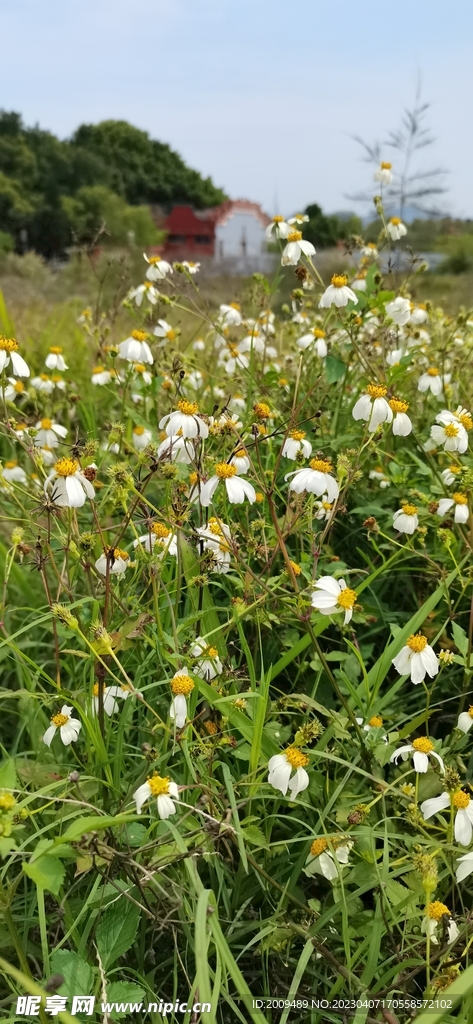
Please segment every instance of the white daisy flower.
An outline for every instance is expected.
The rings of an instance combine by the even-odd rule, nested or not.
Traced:
[[[326,500],[327,495],[324,495],[321,501],[314,501],[314,518],[317,520],[321,520],[328,521],[331,517],[334,507],[334,503]]]
[[[439,368],[432,366],[427,369],[427,371],[419,377],[418,386],[418,390],[422,393],[429,391],[436,397],[439,397],[443,391],[444,383],[448,383],[447,375],[443,376],[440,373]]]
[[[228,463],[217,463],[215,470],[215,474],[205,483],[201,485],[200,496],[200,502],[203,507],[207,507],[211,504],[220,480],[224,480],[228,501],[233,504],[241,504],[247,499],[251,505],[256,501],[256,493],[252,484],[237,474],[237,467]]]
[[[444,919],[447,927],[447,943],[450,944],[456,941],[460,932],[447,906],[439,901],[435,901],[428,904],[426,908],[426,913],[422,920],[421,931],[429,935],[432,943],[438,945],[437,931],[439,923]]]
[[[51,377],[45,374],[41,374],[36,376],[31,379],[31,384],[34,389],[44,394],[51,395],[54,390],[55,385]]]
[[[201,352],[205,351],[205,346],[206,348],[205,342],[204,340],[199,338],[195,340],[192,344],[192,346],[193,350],[197,352]]]
[[[339,485],[335,479],[331,474],[333,468],[332,464],[329,460],[313,458],[310,462],[308,467],[299,470],[293,471],[285,476],[285,482],[292,478],[289,485],[289,489],[298,493],[306,492],[313,493],[318,497],[326,494],[329,501],[334,501],[338,498],[339,492]]]
[[[287,222],[290,225],[296,225],[300,226],[309,221],[309,217],[308,214],[301,213],[297,213],[289,218]]]
[[[61,371],[62,372],[69,368],[68,367],[62,355],[62,348],[57,346],[51,346],[45,361],[45,364],[48,369]]]
[[[347,276],[344,274],[333,274],[330,286],[325,290],[319,302],[319,308],[330,308],[333,304],[338,308],[345,307],[350,300],[357,305],[358,300],[355,294],[347,284]]]
[[[51,490],[51,500],[59,506],[75,508],[84,506],[86,498],[94,499],[95,495],[94,488],[81,470],[77,461],[66,457],[61,459],[54,464],[54,468],[45,481],[44,488],[46,494]]]
[[[133,427],[132,440],[133,446],[136,451],[142,451],[152,442],[152,432],[140,425],[137,425]]]
[[[300,337],[297,341],[297,346],[303,350],[310,348],[314,350],[316,354],[319,358],[325,358],[328,350],[325,338],[325,331],[317,327],[313,327],[309,332]]]
[[[392,183],[392,163],[383,160],[380,164],[373,177],[373,180],[379,182],[383,185],[388,186]]]
[[[173,411],[162,418],[159,423],[160,429],[165,429],[168,436],[173,436],[178,434],[185,438],[194,438],[199,437],[205,439],[208,437],[208,429],[207,425],[200,417],[197,403],[193,403],[184,399],[178,402],[177,410]]]
[[[199,262],[188,261],[184,260],[181,264],[187,271],[191,275],[197,274],[200,269],[201,263]]]
[[[466,734],[472,728],[473,724],[473,706],[470,706],[468,711],[460,713],[458,718],[457,727],[459,729]]]
[[[398,297],[387,303],[385,307],[387,316],[398,326],[401,327],[407,324],[411,315],[411,304],[409,300],[401,297]]]
[[[23,357],[18,354],[19,345],[16,339],[10,338],[0,335],[0,373],[3,373],[7,366],[10,365],[12,374],[18,377],[30,377],[30,372],[29,368]]]
[[[174,341],[177,336],[177,332],[168,322],[163,319],[159,319],[157,322],[157,326],[155,327],[153,332],[155,336],[164,339],[163,343],[170,342]]]
[[[438,504],[437,515],[444,517],[450,509],[454,508],[454,521],[458,524],[463,524],[468,522],[470,513],[468,505],[468,498],[463,492],[455,492],[451,498],[441,498]]]
[[[96,365],[92,371],[91,382],[93,385],[104,386],[108,384],[112,379],[113,375],[111,370],[108,370],[104,367],[100,365]]]
[[[388,403],[390,408],[394,415],[394,419],[392,425],[392,431],[395,436],[408,436],[412,430],[412,423],[407,413],[410,404],[398,398],[391,398]]]
[[[413,740],[413,742],[399,747],[391,756],[390,761],[398,764],[399,758],[405,761],[412,754],[414,768],[417,773],[426,773],[429,767],[429,756],[435,758],[439,764],[443,773],[444,770],[444,763],[441,757],[435,752],[433,743],[426,737],[421,737]]]
[[[162,523],[156,522],[150,528],[149,532],[140,536],[134,540],[133,545],[135,549],[139,544],[149,553],[157,554],[160,558],[167,554],[176,557],[178,553],[178,544],[177,535]],[[162,550],[155,551],[156,547]]]
[[[384,472],[381,466],[377,466],[377,467],[369,472],[369,479],[374,479],[379,481],[379,485],[381,489],[385,489],[387,487],[391,485],[391,482]]]
[[[352,280],[351,285],[352,289],[358,292],[365,292],[367,289],[366,275],[366,271],[359,271],[356,277]]]
[[[263,354],[265,350],[265,338],[255,326],[250,334],[246,335],[238,345],[240,352],[249,352],[253,351],[259,354]]]
[[[388,365],[392,367],[399,365],[400,361],[403,357],[406,351],[402,348],[398,348],[390,351],[386,356],[386,361]]]
[[[177,728],[180,729],[184,728],[187,718],[187,702],[186,698],[192,693],[195,685],[190,676],[179,669],[174,675],[170,682],[171,690],[173,694],[169,713],[171,720],[175,722]]]
[[[230,459],[230,465],[236,465],[237,475],[246,474],[250,468],[251,463],[245,448],[239,448]]]
[[[156,772],[152,776],[148,777],[146,782],[137,789],[133,797],[135,801],[137,814],[141,814],[143,805],[149,799],[156,797],[157,808],[159,817],[164,820],[176,813],[175,801],[179,801],[179,796],[177,784],[171,781],[169,777],[160,777]]]
[[[424,305],[421,304],[417,306],[411,304],[411,312],[409,322],[415,325],[420,325],[428,321],[428,314]]]
[[[151,282],[148,280],[142,284],[135,288],[130,290],[128,297],[129,300],[134,300],[137,306],[140,307],[145,297],[153,306],[157,303],[159,296],[159,292],[156,290]]]
[[[363,246],[362,246],[360,251],[362,256],[368,257],[372,257],[374,259],[378,258],[379,253],[377,247],[375,243],[367,243]]]
[[[308,756],[295,746],[290,746],[281,753],[271,757],[268,764],[269,771],[268,781],[271,786],[281,792],[284,797],[290,789],[291,799],[295,800],[298,794],[306,789],[309,784],[309,777],[305,769],[309,762]],[[295,774],[291,777],[293,770]]]
[[[196,531],[200,539],[203,543],[203,547],[218,552],[224,546],[228,551],[232,542],[231,532],[229,526],[219,519],[215,517],[211,517],[208,522],[207,526],[198,527]]]
[[[344,613],[344,625],[348,624],[352,618],[354,605],[357,599],[357,595],[355,591],[347,587],[344,579],[336,579],[330,576],[323,576],[314,583],[314,590],[312,594],[311,601],[312,606],[323,614],[329,616],[341,613]]]
[[[302,234],[299,230],[290,230],[286,237],[287,243],[283,251],[280,263],[284,266],[296,266],[303,254],[308,258],[314,256],[316,251],[312,243],[303,239]]]
[[[366,393],[361,396],[355,404],[352,411],[352,415],[355,420],[359,420],[368,421],[368,431],[375,432],[382,423],[386,422],[391,423],[393,418],[393,412],[386,398],[387,390],[385,386],[372,383],[367,386]]]
[[[111,716],[119,710],[118,697],[123,700],[127,699],[131,692],[129,688],[125,685],[122,686],[112,685],[107,687],[103,687],[103,706],[104,712],[107,716]],[[99,712],[99,683],[96,682],[93,687],[92,700],[92,710],[96,716]]]
[[[143,252],[143,256],[145,260],[149,265],[145,275],[147,279],[152,282],[165,279],[167,275],[174,273],[171,264],[158,255],[149,257]]]
[[[194,668],[195,674],[200,676],[209,682],[223,671],[223,666],[218,654],[218,650],[210,645],[201,637],[197,637],[190,650],[191,657],[198,659]]]
[[[425,821],[449,807],[455,811],[454,836],[456,841],[464,846],[470,846],[473,834],[473,804],[469,795],[462,790],[458,790],[450,793],[446,791],[436,797],[428,799],[421,804],[420,809]]]
[[[364,732],[371,733],[372,729],[380,730],[383,726],[383,719],[381,715],[374,714],[366,723],[362,717],[356,717],[357,724],[362,727]],[[381,736],[383,742],[388,743],[388,737],[384,732]]]
[[[132,363],[153,364],[154,360],[149,346],[147,342],[148,335],[146,331],[138,330],[133,330],[130,336],[119,345],[118,351],[119,357]]]
[[[414,505],[406,502],[402,504],[401,508],[394,513],[393,518],[393,527],[396,531],[408,534],[409,535],[413,534],[418,527],[418,515],[417,517],[418,508]]]
[[[43,741],[49,748],[58,728],[62,743],[66,746],[77,740],[81,727],[81,721],[72,717],[73,708],[63,704],[60,713],[53,715],[51,719],[51,724],[44,734]]]
[[[36,423],[36,434],[34,440],[35,447],[46,447],[50,449],[57,447],[59,443],[58,438],[63,440],[67,435],[68,431],[67,428],[54,422],[48,418],[44,418]]]
[[[249,358],[244,354],[239,346],[228,344],[227,348],[221,352],[218,362],[218,366],[223,366],[225,370],[228,374],[233,376],[238,369],[247,369],[249,365]]]
[[[426,674],[431,678],[435,677],[440,669],[438,659],[432,647],[428,644],[427,638],[419,633],[408,638],[406,644],[391,662],[400,676],[409,675],[413,684],[417,685],[425,679]]]
[[[188,439],[177,433],[176,435],[166,436],[158,448],[158,458],[169,458],[172,462],[188,464],[192,463],[195,456],[195,451],[192,442]]]
[[[58,453],[53,449],[49,447],[45,446],[37,450],[37,454],[41,457],[43,464],[48,467],[53,465],[56,459]]]
[[[309,855],[306,862],[305,873],[309,875],[316,873],[323,875],[329,882],[339,878],[340,869],[348,865],[350,852],[353,842],[342,837],[330,841],[322,837],[316,839],[312,842]]]
[[[140,377],[144,385],[148,386],[152,383],[153,377],[147,368],[146,364],[140,363],[134,363],[133,368],[134,372]]]
[[[106,577],[107,573],[118,575],[124,574],[129,565],[130,556],[126,551],[116,548],[109,547],[106,552],[102,553],[95,563],[95,569],[102,575]]]
[[[458,858],[457,865],[456,878],[457,882],[463,881],[467,877],[473,872],[473,851]]]
[[[28,479],[24,469],[18,465],[17,460],[11,460],[4,463],[0,470],[2,479],[9,483],[17,483],[24,486],[28,483]]]
[[[278,238],[286,239],[291,232],[291,228],[289,223],[285,221],[283,217],[279,215],[273,217],[271,222],[266,229],[266,237],[269,239]]]
[[[399,217],[391,217],[386,226],[386,232],[388,236],[392,241],[396,241],[407,234],[407,229]]]
[[[52,381],[55,388],[65,392],[66,389],[66,383],[63,379],[59,374],[52,374]]]
[[[443,424],[434,424],[431,428],[430,436],[437,446],[441,445],[445,451],[463,454],[467,451],[468,445],[468,435],[461,423],[451,422],[446,422]]]
[[[446,486],[450,486],[455,483],[457,475],[461,473],[462,469],[461,465],[453,463],[443,471],[442,470],[441,477],[443,481]]]
[[[282,456],[291,460],[295,461],[300,451],[305,458],[309,458],[312,452],[312,444],[306,438],[305,431],[295,429],[290,431],[284,443],[282,451]]]
[[[232,326],[236,327],[241,325],[242,319],[240,304],[235,302],[236,303],[224,304],[220,304],[219,309],[220,315],[219,320],[222,325],[226,327]]]

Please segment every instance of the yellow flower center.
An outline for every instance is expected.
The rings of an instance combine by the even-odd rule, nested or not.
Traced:
[[[69,720],[69,716],[61,713],[59,713],[51,717],[51,723],[55,725],[58,728],[64,726]]]
[[[56,346],[51,346],[49,350],[51,354],[61,354],[63,350],[62,351],[62,347]]]
[[[247,456],[247,451],[243,448],[239,449],[235,453],[234,457],[239,459],[244,458]]]
[[[374,715],[368,722],[369,727],[374,727],[378,728],[382,726],[383,724],[383,718],[379,715]]]
[[[282,223],[284,220],[283,216],[279,215],[275,215],[272,219],[274,224]]]
[[[429,367],[427,370],[427,375],[434,377],[438,376],[440,372],[438,368],[434,367]]]
[[[332,470],[332,464],[329,460],[317,459],[313,458],[315,459],[311,459],[309,465],[312,470],[319,472],[326,473],[330,473]]]
[[[134,364],[134,368],[137,373],[142,373],[146,372],[146,367],[144,364],[136,363],[138,364]]]
[[[209,646],[208,646],[203,650],[203,655],[207,658],[214,659],[218,658],[218,651],[215,647]]]
[[[113,555],[115,559],[115,560],[120,559],[125,561],[129,560],[129,556],[128,552],[118,548],[114,548],[116,549],[113,549]]]
[[[240,311],[240,304],[236,302],[231,302],[230,305],[230,307],[238,311]]]
[[[434,748],[433,744],[427,737],[421,737],[413,740],[412,745],[416,751],[426,754],[430,753]]]
[[[157,797],[160,795],[164,795],[169,793],[170,777],[160,777],[157,773],[152,776],[147,778],[147,782],[151,791],[151,795]]]
[[[187,696],[191,693],[194,688],[194,681],[186,674],[178,674],[170,682],[172,692],[176,695],[179,694]]]
[[[210,721],[205,722],[205,728],[209,736],[210,735],[216,735],[217,731],[217,727],[215,723],[214,722],[209,720]]]
[[[40,380],[45,381],[50,381],[50,379],[51,379],[49,375],[43,373],[41,374],[40,375]]]
[[[52,427],[52,423],[51,419],[45,418],[41,420],[41,429],[46,430],[50,430]]]
[[[294,230],[289,233],[287,237],[287,240],[289,243],[298,242],[302,239],[302,232],[298,231],[299,230]]]
[[[463,426],[465,430],[469,431],[473,429],[473,418],[468,413],[464,413],[459,415],[458,419]]]
[[[65,457],[57,461],[54,466],[54,471],[58,477],[66,477],[74,475],[78,469],[78,461]]]
[[[415,635],[412,635],[407,639],[406,644],[414,653],[419,653],[423,651],[427,645],[427,638],[419,633]]]
[[[395,226],[397,226],[401,224],[401,219],[398,217],[391,217],[390,219],[390,223]]]
[[[461,471],[461,466],[455,464],[451,464],[448,468],[449,472],[453,473],[454,474],[459,474]]]
[[[167,339],[171,341],[175,339],[176,335],[176,332],[172,329],[170,329],[170,330],[166,332],[166,335]]]
[[[385,397],[388,389],[384,386],[372,383],[367,386],[366,392],[369,396],[375,399]]]
[[[14,469],[18,464],[17,460],[13,460],[5,462],[4,468],[7,469]]]
[[[149,265],[150,264],[155,265],[161,261],[161,258],[158,254],[157,256],[153,256],[148,258]]]
[[[367,243],[366,248],[371,250],[375,250],[376,248],[376,247],[375,243]]]
[[[392,163],[390,162],[385,161],[381,162],[381,169],[386,170],[391,170],[392,166]]]
[[[291,439],[292,439],[296,441],[300,441],[304,439],[306,435],[306,432],[304,431],[299,430],[295,429],[295,430],[290,431],[289,435]]]
[[[447,437],[454,437],[458,435],[459,431],[459,427],[453,423],[447,423],[444,427],[444,432]]]
[[[337,598],[337,605],[344,609],[351,609],[356,601],[357,597],[356,591],[353,590],[347,587],[343,588]]]
[[[137,436],[141,436],[144,434],[145,430],[146,429],[142,426],[138,425],[133,428],[133,433],[137,435]]]
[[[278,386],[282,387],[286,387],[288,385],[288,381],[287,378],[279,378],[278,381]]]
[[[455,492],[453,495],[453,500],[454,500],[456,504],[463,505],[467,505],[468,500],[466,495],[463,493],[459,492]]]
[[[0,793],[0,810],[4,811],[8,811],[12,809],[16,802],[15,798],[11,794],[7,793]]]
[[[290,564],[292,568],[293,572],[296,577],[300,576],[302,571],[300,565],[291,560],[290,559]]]
[[[427,914],[428,918],[436,921],[440,921],[442,917],[446,915],[450,916],[450,911],[446,905],[438,901],[435,901],[428,904],[427,909]]]
[[[332,510],[332,503],[326,501],[322,501],[321,504],[323,508],[327,511]]]
[[[406,413],[409,407],[409,403],[402,400],[395,398],[391,398],[388,403],[393,413]]]
[[[315,338],[325,338],[326,334],[324,333],[326,332],[321,329],[317,328],[312,328],[312,332]]]
[[[14,385],[14,390],[18,393],[23,393],[24,389],[24,384],[20,381],[16,381]]]
[[[132,338],[137,341],[142,342],[146,341],[147,337],[147,332],[140,330],[132,330],[131,335]]]
[[[212,517],[208,523],[208,527],[211,533],[216,536],[223,536],[223,532],[216,518]]]
[[[161,523],[157,522],[152,525],[151,529],[151,533],[155,535],[158,538],[165,538],[169,536],[171,532],[171,530]]]
[[[473,705],[470,705],[467,713],[472,719],[473,717]]]
[[[219,478],[224,480],[233,477],[237,472],[237,468],[235,465],[231,465],[227,463],[220,463],[216,465],[215,470],[216,474]]]
[[[16,339],[8,338],[2,335],[0,338],[0,351],[12,352],[18,350],[18,343]]]
[[[267,404],[262,402],[258,402],[253,406],[253,410],[256,416],[257,416],[261,419],[267,419],[271,417],[271,412],[270,408]]]
[[[347,286],[347,276],[344,274],[334,274],[331,279],[331,285],[337,288],[341,288]]]
[[[199,478],[197,472],[194,471],[189,474],[189,482],[191,486],[193,486],[197,483]]]
[[[105,370],[106,369],[102,366],[97,365],[97,366],[94,367],[92,371],[93,374],[100,374],[104,372]]]
[[[402,510],[405,515],[412,516],[417,515],[418,507],[413,504],[403,503],[402,506]]]
[[[453,794],[452,800],[453,806],[457,809],[465,809],[469,806],[470,800],[470,796],[466,793],[460,790]]]
[[[183,415],[190,416],[196,415],[198,412],[198,407],[197,403],[190,402],[184,399],[178,402],[177,408]]]
[[[313,857],[317,857],[327,849],[328,844],[326,839],[322,837],[314,840],[311,845],[310,852]]]
[[[284,752],[285,757],[292,767],[296,769],[307,766],[309,762],[309,757],[299,749],[293,746],[289,746]]]

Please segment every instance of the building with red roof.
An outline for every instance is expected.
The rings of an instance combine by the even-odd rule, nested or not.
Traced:
[[[171,261],[188,260],[199,261],[203,258],[209,258],[219,262],[223,260],[250,262],[256,266],[268,251],[265,229],[271,221],[258,204],[247,200],[229,200],[217,207],[202,211],[195,210],[190,205],[175,206],[161,224],[168,234],[162,251],[165,258]]]

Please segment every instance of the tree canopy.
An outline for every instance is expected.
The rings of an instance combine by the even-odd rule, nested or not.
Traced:
[[[177,202],[187,202],[200,209],[221,203],[226,197],[211,181],[186,165],[180,156],[166,144],[152,139],[147,133],[123,121],[108,120],[95,125],[80,125],[70,140],[61,140],[39,127],[27,128],[18,113],[0,111],[0,231],[12,236],[14,247],[21,248],[25,236],[29,247],[48,257],[62,252],[76,241],[89,241],[104,221],[111,242],[120,243],[128,231],[133,231],[138,242],[151,245],[157,232],[148,206],[161,205],[165,208]]]

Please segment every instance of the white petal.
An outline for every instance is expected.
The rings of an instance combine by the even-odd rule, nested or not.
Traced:
[[[49,748],[56,732],[57,728],[54,724],[51,724],[45,732],[43,736],[43,741]]]
[[[290,781],[288,787],[291,792],[293,800],[295,799],[299,793],[305,790],[309,785],[309,776],[303,767],[299,767]]]
[[[142,807],[145,802],[150,798],[151,794],[151,789],[148,782],[145,782],[137,789],[133,795],[133,799],[135,800],[137,814],[141,814]]]
[[[176,694],[171,702],[170,711],[169,713],[171,720],[175,721],[177,728],[181,729],[185,726],[187,715],[187,704],[186,697],[182,694]]]
[[[284,756],[284,763],[280,763],[275,767],[271,768],[270,771],[268,780],[271,786],[280,791],[284,796],[287,793],[291,771],[291,765]]]
[[[460,808],[457,812],[455,818],[454,836],[456,841],[462,845],[466,846],[470,845],[473,832],[472,823],[466,809]]]
[[[425,820],[429,820],[432,816],[449,807],[450,805],[450,797],[447,791],[436,797],[428,799],[421,804],[421,812]]]
[[[160,794],[157,798],[157,806],[159,817],[165,821],[170,816],[176,813],[176,809],[173,801],[169,794]]]
[[[419,773],[424,773],[428,771],[429,763],[427,754],[423,752],[416,750],[413,755],[413,761],[415,770]]]

